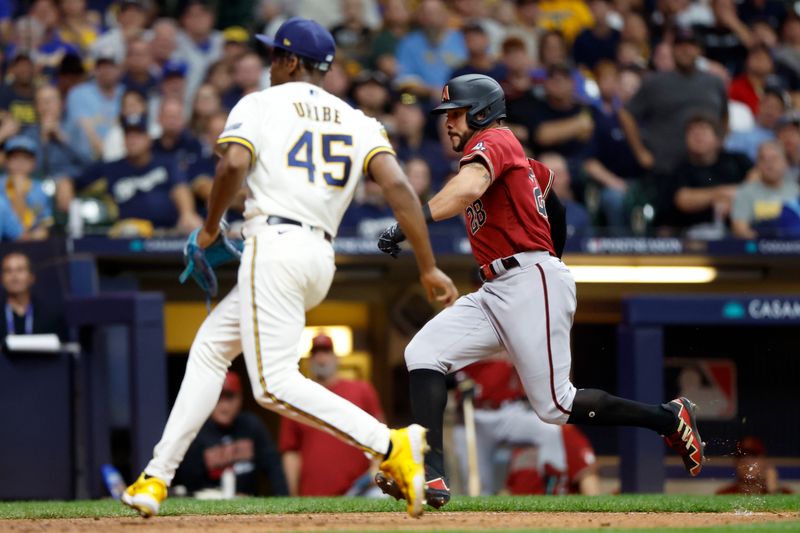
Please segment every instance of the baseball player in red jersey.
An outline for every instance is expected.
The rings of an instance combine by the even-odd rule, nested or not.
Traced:
[[[522,145],[505,126],[505,98],[499,83],[486,76],[472,74],[451,79],[443,89],[442,102],[432,113],[446,114],[446,127],[454,150],[462,154],[459,173],[422,208],[428,222],[438,221],[465,213],[469,240],[484,284],[433,318],[406,347],[405,358],[410,374],[410,398],[414,421],[429,429],[428,438],[432,450],[426,457],[427,503],[439,507],[449,500],[443,461],[442,428],[446,395],[445,376],[506,348],[521,380],[530,404],[543,421],[555,424],[626,425],[652,429],[665,437],[669,445],[681,455],[687,471],[694,477],[701,471],[704,447],[697,430],[693,403],[682,397],[660,405],[650,405],[619,398],[597,389],[576,389],[570,381],[570,331],[576,306],[576,289],[572,274],[560,260],[566,233],[565,210],[551,190],[554,173],[540,162],[526,158]],[[381,250],[395,256],[404,235],[396,224],[383,231],[378,245]],[[381,475],[376,480],[385,491],[397,495],[391,480]]]

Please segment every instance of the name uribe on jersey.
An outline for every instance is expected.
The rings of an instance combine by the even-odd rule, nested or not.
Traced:
[[[424,500],[424,455],[427,451],[426,430],[418,424],[394,431],[359,408],[298,372],[298,347],[307,311],[320,303],[329,291],[335,269],[332,240],[359,181],[367,173],[378,183],[414,249],[422,283],[429,296],[449,306],[458,294],[451,280],[436,267],[420,203],[399,166],[380,124],[319,87],[333,60],[336,46],[329,32],[313,21],[292,17],[279,28],[274,39],[257,36],[273,49],[271,88],[243,97],[231,112],[218,142],[221,153],[204,225],[186,247],[194,246],[194,256],[204,269],[209,265],[197,252],[218,246],[220,219],[246,180],[249,192],[245,213],[244,244],[236,286],[225,296],[202,324],[192,345],[182,385],[162,437],[139,479],[125,491],[121,501],[146,516],[157,514],[175,472],[192,440],[215,406],[231,361],[243,352],[254,396],[261,406],[324,430],[380,460],[380,470],[400,487],[409,515],[420,516]]]

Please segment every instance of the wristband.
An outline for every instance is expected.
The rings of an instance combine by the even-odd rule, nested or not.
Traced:
[[[434,222],[434,220],[432,216],[430,207],[428,203],[426,203],[422,206],[422,210],[425,221],[428,223]]]

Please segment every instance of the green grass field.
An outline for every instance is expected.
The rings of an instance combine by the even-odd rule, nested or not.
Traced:
[[[800,512],[800,495],[779,495],[759,497],[733,496],[622,495],[593,497],[572,496],[562,497],[511,497],[505,496],[474,498],[456,497],[441,511],[428,510],[434,513],[481,511],[486,512],[520,511],[531,512],[683,512],[706,513],[735,512]],[[161,511],[161,516],[196,515],[251,515],[285,513],[301,513],[404,512],[403,504],[394,500],[354,498],[245,498],[227,501],[202,501],[191,499],[172,498],[165,502]],[[42,519],[75,518],[130,517],[135,514],[112,499],[84,501],[38,501],[0,502],[0,519]],[[686,533],[695,532],[800,532],[800,521],[743,525],[679,530]],[[549,529],[501,529],[505,533],[520,531],[566,531]],[[658,533],[667,529],[626,529],[625,532],[644,531]],[[572,532],[595,531],[608,531],[609,527],[591,530],[575,529],[565,530]]]
[[[430,512],[478,511],[489,512],[519,511],[532,512],[781,512],[800,512],[800,495],[773,495],[760,497],[738,496],[635,495],[589,497],[582,496],[548,497],[526,496],[522,497],[500,496],[475,498],[455,497],[443,510]],[[246,498],[224,501],[203,501],[191,499],[171,498],[164,503],[160,514],[164,516],[228,514],[241,515],[287,513],[397,512],[405,509],[402,503],[387,499],[345,498]],[[133,514],[114,500],[0,502],[0,519],[45,518],[84,518],[126,516]]]

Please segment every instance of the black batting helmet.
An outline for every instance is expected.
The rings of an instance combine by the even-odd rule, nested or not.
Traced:
[[[479,129],[485,127],[496,120],[506,118],[505,95],[499,83],[489,76],[477,74],[468,74],[453,78],[447,82],[442,93],[442,103],[433,110],[433,114],[442,114],[451,109],[467,108],[467,124],[474,129]],[[479,120],[476,115],[484,112],[484,117]]]

